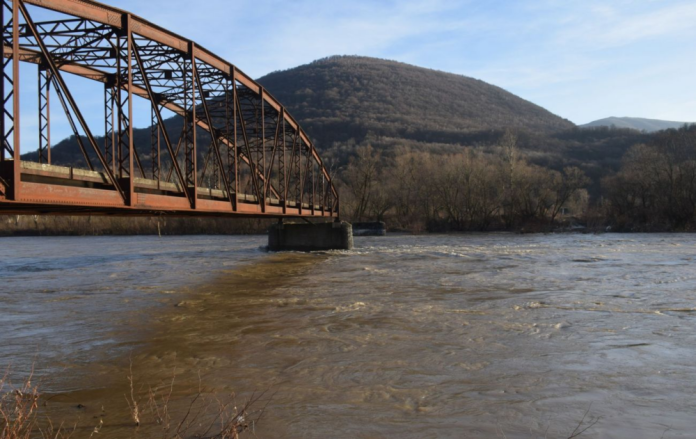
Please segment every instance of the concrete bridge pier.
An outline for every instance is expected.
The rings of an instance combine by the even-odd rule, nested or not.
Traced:
[[[269,228],[268,235],[268,249],[271,251],[309,251],[332,250],[349,250],[353,248],[353,240],[352,225],[344,221],[339,221],[313,224],[305,223],[286,223],[280,222],[273,225]]]

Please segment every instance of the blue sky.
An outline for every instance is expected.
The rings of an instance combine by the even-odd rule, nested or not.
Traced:
[[[268,0],[110,0],[108,4],[124,9],[191,39],[233,63],[254,78],[276,70],[287,69],[327,56],[338,54],[361,55],[390,59],[477,78],[504,88],[578,124],[610,116],[630,116],[682,121],[696,121],[696,90],[693,85],[696,64],[696,2],[674,0],[523,0],[519,1],[355,0],[338,2],[313,0],[286,1]],[[93,105],[95,124],[102,100],[94,100],[95,92],[87,87],[77,98],[85,105]],[[54,127],[54,138],[58,137],[65,127]]]

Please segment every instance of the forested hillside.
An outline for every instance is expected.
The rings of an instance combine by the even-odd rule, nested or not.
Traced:
[[[407,139],[430,143],[460,143],[479,138],[482,132],[504,128],[516,128],[547,134],[574,127],[572,123],[553,114],[543,108],[488,83],[472,78],[385,60],[364,57],[338,56],[324,59],[288,70],[269,74],[258,80],[286,106],[320,144],[327,145],[352,139],[359,144],[366,136]]]

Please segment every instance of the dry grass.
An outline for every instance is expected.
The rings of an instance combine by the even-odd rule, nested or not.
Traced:
[[[133,423],[133,433],[137,435],[139,429],[148,427],[147,436],[165,439],[238,439],[246,433],[254,435],[255,425],[263,415],[270,398],[266,399],[265,405],[259,409],[253,409],[264,399],[265,393],[252,395],[239,410],[233,394],[225,398],[205,394],[200,388],[183,409],[173,410],[171,402],[175,386],[174,376],[166,386],[156,388],[148,387],[146,393],[136,389],[132,368],[128,376],[129,390],[126,400]],[[0,439],[70,439],[78,434],[77,424],[67,428],[64,423],[56,423],[48,417],[41,415],[41,396],[38,385],[33,382],[33,371],[18,387],[11,384],[8,370],[0,379]],[[105,425],[100,418],[99,422],[89,434],[89,438],[97,436]]]
[[[33,432],[38,407],[39,395],[37,386],[32,383],[33,371],[20,387],[16,388],[9,383],[9,370],[7,370],[0,381],[0,415],[3,424],[0,438],[5,439],[12,439],[29,438]]]
[[[56,425],[48,418],[45,425],[39,427],[38,416],[40,396],[38,385],[33,382],[33,369],[20,386],[13,386],[9,378],[9,368],[0,379],[0,439],[27,439],[35,437],[40,437],[44,439],[67,439],[73,436],[76,427],[66,428],[63,423]]]
[[[265,392],[252,395],[239,410],[233,393],[224,399],[214,395],[207,395],[202,391],[199,378],[199,388],[196,394],[190,400],[183,413],[179,416],[177,421],[172,418],[171,401],[175,386],[175,371],[169,383],[157,388],[148,387],[147,394],[135,390],[131,364],[130,372],[128,377],[129,387],[129,394],[126,398],[135,427],[140,427],[142,416],[147,416],[159,426],[160,433],[156,436],[165,439],[179,439],[190,438],[213,439],[239,439],[242,434],[246,432],[253,434],[257,423],[263,415],[270,398],[265,403],[259,410],[253,410],[265,396]],[[135,395],[140,394],[145,400],[145,404]]]

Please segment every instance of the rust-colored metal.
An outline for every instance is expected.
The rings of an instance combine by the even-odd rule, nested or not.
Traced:
[[[38,86],[39,94],[39,163],[51,164],[50,125],[50,94],[51,74],[48,69],[40,65],[38,74],[39,80]]]
[[[270,93],[236,67],[197,44],[130,13],[90,0],[0,0],[0,20],[3,26],[3,52],[0,91],[5,111],[0,120],[0,213],[25,214],[100,214],[145,215],[153,214],[275,217],[292,216],[339,217],[339,195],[316,149],[294,119]],[[85,169],[51,165],[50,94],[57,96],[82,152]],[[38,64],[39,145],[20,145],[20,62]],[[104,139],[95,138],[63,77],[64,72],[104,84]],[[151,104],[151,133],[148,145],[138,145],[133,135],[133,99],[146,98]],[[181,134],[167,132],[164,111],[183,119]],[[35,7],[57,12],[55,20],[37,22],[31,17]],[[22,162],[20,153],[39,149],[39,163]]]

